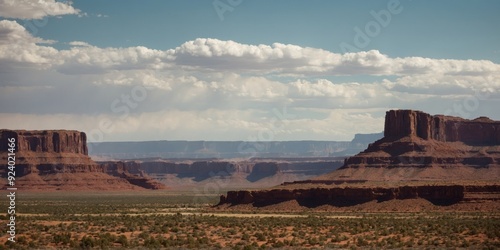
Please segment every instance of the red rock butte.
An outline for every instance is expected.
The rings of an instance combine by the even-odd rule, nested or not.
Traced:
[[[462,142],[466,144],[477,145],[500,145],[500,121],[494,121],[486,117],[480,117],[473,120],[464,119],[457,117],[438,115],[433,116],[420,111],[406,110],[391,110],[386,112],[385,122],[384,137],[393,139],[408,136],[415,136],[427,140],[434,140],[444,142]]]
[[[73,153],[87,155],[86,137],[85,133],[77,131],[61,130],[42,131],[10,130],[1,130],[1,139],[5,140],[8,138],[15,138],[17,142],[17,151],[22,152],[56,153]],[[0,151],[5,151],[7,146],[5,143],[0,146]]]
[[[319,180],[349,180],[392,181],[413,180],[417,181],[434,180],[444,181],[469,180],[500,180],[500,122],[483,117],[472,120],[440,115],[433,116],[420,111],[406,110],[392,110],[386,112],[384,138],[373,143],[364,151],[352,157],[346,159],[343,166],[337,170],[314,179]]]
[[[165,188],[162,184],[153,181],[146,177],[133,175],[128,172],[123,165],[118,162],[113,164],[96,164],[88,155],[86,136],[84,132],[69,130],[47,130],[37,131],[15,130],[0,130],[0,158],[2,165],[7,163],[8,139],[13,137],[16,142],[15,156],[16,168],[15,166],[16,176],[15,187],[25,190],[35,190],[39,191],[50,190],[130,190],[147,188],[152,189]],[[1,179],[0,184],[6,185],[6,168],[1,168],[0,173]]]

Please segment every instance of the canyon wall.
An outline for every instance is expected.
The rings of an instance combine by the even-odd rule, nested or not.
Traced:
[[[379,202],[397,199],[413,199],[420,198],[425,199],[437,205],[447,205],[463,201],[465,197],[473,193],[479,194],[486,193],[500,193],[500,185],[477,186],[457,185],[430,185],[428,186],[411,186],[389,187],[344,187],[322,188],[292,189],[279,189],[248,191],[229,191],[226,195],[222,195],[218,205],[228,204],[232,205],[245,204],[251,204],[256,207],[270,205],[291,200],[295,200],[303,206],[309,207],[313,207],[327,204],[337,206],[350,206],[376,200]]]
[[[496,145],[500,144],[500,122],[491,120],[485,117],[481,117],[473,120],[469,120],[457,117],[439,115],[433,116],[420,111],[408,110],[391,110],[386,112],[385,122],[384,137],[391,138],[398,138],[408,136],[416,136],[428,140],[432,139],[443,142],[453,142],[457,141],[474,145]]]
[[[249,182],[254,182],[264,178],[281,174],[302,175],[307,175],[311,176],[323,174],[334,170],[338,168],[342,165],[342,158],[337,159],[323,160],[292,159],[295,161],[273,160],[254,160],[250,161],[246,160],[236,161],[213,160],[209,161],[188,161],[174,162],[162,160],[158,161],[125,161],[124,164],[127,171],[133,174],[146,174],[155,178],[161,179],[166,175],[173,175],[179,178],[193,178],[194,181],[201,181],[213,177],[229,176],[237,174],[245,177]]]

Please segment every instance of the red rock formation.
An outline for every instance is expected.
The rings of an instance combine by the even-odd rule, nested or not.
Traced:
[[[152,190],[161,189],[165,189],[166,186],[154,180],[144,173],[144,171],[139,168],[140,164],[136,164],[137,174],[130,173],[127,169],[133,166],[132,162],[124,163],[126,162],[117,161],[119,162],[100,162],[99,164],[102,169],[108,174],[114,176],[127,180],[131,184],[142,187],[148,189],[154,189]]]
[[[500,145],[500,121],[493,121],[486,117],[482,117],[472,120],[463,119],[458,117],[445,116],[441,115],[432,116],[421,111],[405,110],[391,110],[386,112],[384,135],[387,138],[399,138],[407,136],[416,136],[426,140],[434,140],[444,142],[462,142],[467,144],[480,145]]]
[[[77,131],[61,130],[30,131],[22,130],[0,130],[0,141],[7,141],[7,138],[15,138],[17,143],[17,151],[20,152],[51,153],[73,153],[87,155],[88,153],[86,143],[86,137],[85,133]],[[7,151],[7,144],[3,143],[0,147],[0,151]]]
[[[393,199],[411,199],[422,198],[439,205],[455,203],[463,200],[466,193],[495,192],[500,192],[500,185],[480,186],[448,185],[431,185],[427,186],[405,186],[388,188],[378,187],[371,188],[367,187],[350,187],[318,188],[294,189],[278,189],[251,191],[229,191],[226,196],[221,196],[220,201],[218,205],[227,204],[235,205],[240,204],[252,204],[255,206],[264,206],[291,200],[296,200],[300,203],[306,206],[316,206],[325,204],[329,204],[341,206],[359,204],[375,200],[380,201],[385,201]]]
[[[231,204],[229,205],[250,204],[256,207],[265,206],[292,200],[296,200],[300,204],[307,207],[314,207],[327,204],[335,206],[350,206],[373,201],[381,202],[391,200],[415,199],[420,198],[425,199],[436,205],[447,205],[458,203],[496,202],[500,201],[500,185],[424,185],[422,186],[405,186],[386,188],[388,187],[349,187],[290,189],[279,189],[252,191],[231,191],[220,197],[220,201],[218,205]]]
[[[24,190],[83,190],[87,189],[102,190],[125,190],[162,187],[151,182],[145,177],[135,176],[122,170],[123,175],[110,175],[108,169],[92,161],[88,155],[85,133],[77,131],[59,130],[37,131],[15,130],[0,130],[0,158],[2,165],[7,162],[8,138],[15,138],[16,142],[15,156],[16,160],[16,179],[15,186]],[[5,185],[6,168],[0,168],[1,183]]]
[[[358,180],[454,180],[458,179],[479,180],[500,180],[500,138],[498,137],[500,129],[500,122],[483,117],[472,120],[440,115],[434,116],[418,111],[406,110],[391,110],[386,113],[384,138],[373,143],[364,151],[345,160],[344,165],[339,170],[316,178],[323,180],[353,179]]]
[[[497,198],[500,194],[500,136],[500,122],[483,117],[472,120],[440,115],[434,116],[418,111],[406,110],[391,110],[386,113],[384,137],[373,143],[364,151],[345,160],[344,165],[339,169],[311,180],[283,184],[289,188],[255,191],[240,191],[230,192],[220,200],[220,204],[247,204],[251,203],[255,206],[262,206],[290,200],[295,200],[304,205],[330,204],[340,206],[352,205],[374,200],[381,201],[395,199],[424,198],[436,204],[448,204],[464,200],[467,193],[484,193],[493,194]],[[457,181],[476,182],[478,179],[495,185],[489,186],[472,186],[456,185]],[[444,183],[443,185],[408,185],[409,181]],[[376,187],[379,182],[389,181],[393,187]],[[353,186],[326,188],[322,187],[342,183]],[[296,188],[306,185],[308,188]],[[309,188],[316,185],[319,188]]]

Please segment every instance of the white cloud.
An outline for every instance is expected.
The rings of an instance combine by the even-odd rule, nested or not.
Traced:
[[[164,51],[147,48],[142,46],[123,48],[99,48],[82,41],[74,41],[69,44],[73,47],[67,50],[56,50],[49,46],[38,44],[50,42],[31,36],[19,23],[3,20],[0,24],[0,61],[4,59],[19,62],[51,64],[52,68],[66,74],[100,74],[115,70],[190,70],[194,72],[224,72],[262,76],[274,75],[279,76],[326,76],[349,75],[403,76],[426,75],[477,76],[500,75],[500,65],[484,60],[455,60],[422,58],[418,57],[398,58],[391,58],[375,50],[354,53],[338,54],[320,49],[275,43],[271,45],[251,45],[243,44],[232,41],[223,41],[215,39],[197,39],[189,41],[174,49]]]
[[[89,74],[104,73],[110,70],[154,69],[164,67],[162,59],[166,53],[158,50],[154,50],[139,46],[126,48],[100,48],[92,46],[84,42],[78,41],[71,42],[72,47],[68,50],[57,50],[52,47],[38,44],[53,42],[34,37],[23,27],[14,21],[2,20],[0,23],[0,61],[14,62],[28,66],[33,64],[44,65],[44,68],[49,67],[67,74]]]
[[[77,46],[79,47],[73,47],[68,50],[62,50],[58,52],[59,60],[54,60],[54,67],[63,73],[70,74],[95,74],[104,73],[113,70],[155,69],[163,66],[162,59],[164,55],[163,51],[149,49],[143,46],[123,48],[109,48],[87,47]]]
[[[0,16],[7,18],[30,19],[39,19],[43,18],[47,16],[55,16],[71,14],[78,14],[80,11],[76,9],[69,4],[64,2],[58,2],[55,0],[0,0]]]
[[[53,57],[57,55],[58,51],[51,47],[38,45],[38,43],[51,43],[54,41],[49,41],[34,37],[26,31],[24,27],[13,21],[1,20],[0,23],[0,64],[20,63],[28,66],[31,65],[38,65],[53,66]]]
[[[89,47],[93,46],[89,44],[89,43],[81,41],[73,41],[68,43],[70,44],[68,45],[74,46]]]
[[[120,140],[175,139],[245,139],[272,134],[274,140],[303,139],[334,140],[350,140],[355,133],[381,132],[384,111],[393,108],[406,108],[419,109],[432,113],[442,113],[459,105],[476,105],[468,114],[472,117],[486,115],[499,120],[497,107],[500,103],[500,66],[490,61],[437,59],[416,57],[394,58],[374,50],[355,53],[339,54],[320,49],[277,43],[270,45],[252,45],[214,39],[196,39],[169,50],[157,50],[140,46],[124,48],[100,48],[83,41],[72,41],[69,49],[57,49],[49,45],[54,42],[35,37],[15,21],[2,20],[0,24],[0,121],[0,127],[36,129],[63,128],[93,131],[103,119],[113,121],[115,130],[106,134],[106,140]],[[145,99],[127,104],[136,86],[145,86]],[[280,110],[285,105],[294,116],[279,120],[279,128],[274,128],[277,117],[273,110]],[[477,104],[463,101],[479,92],[489,98]]]
[[[500,65],[484,60],[456,60],[423,58],[419,57],[397,58],[391,58],[375,50],[354,53],[338,54],[320,49],[275,43],[271,45],[252,45],[242,44],[232,41],[223,41],[216,39],[199,38],[185,43],[178,47],[167,51],[176,64],[194,67],[199,69],[250,72],[262,74],[293,74],[302,75],[306,74],[321,75],[414,75],[434,73],[438,74],[461,75],[483,75],[500,72]]]

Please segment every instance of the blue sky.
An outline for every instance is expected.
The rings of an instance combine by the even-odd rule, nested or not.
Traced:
[[[91,141],[161,140],[349,140],[357,133],[374,133],[382,130],[385,111],[398,108],[417,109],[433,114],[446,114],[468,118],[487,116],[499,120],[500,78],[500,1],[425,1],[395,0],[371,1],[254,1],[244,0],[182,1],[92,0],[58,1],[0,0],[0,127],[15,129],[75,129],[87,132]]]
[[[231,11],[223,12],[224,20],[220,20],[212,1],[170,1],[156,0],[144,2],[133,0],[104,1],[100,0],[74,1],[73,6],[88,14],[86,18],[75,16],[64,16],[60,18],[50,18],[48,25],[39,31],[39,36],[46,39],[53,39],[63,42],[79,40],[101,47],[117,47],[140,46],[164,50],[176,47],[187,41],[202,37],[236,41],[248,44],[271,44],[275,42],[295,44],[299,46],[321,48],[334,52],[341,52],[340,47],[341,42],[352,43],[355,33],[353,29],[357,26],[363,29],[366,23],[374,19],[370,11],[386,10],[389,1],[269,1],[262,0],[252,1],[243,1]],[[363,49],[366,50],[376,49],[393,57],[420,56],[435,58],[464,59],[486,59],[498,63],[500,59],[500,32],[498,28],[500,21],[500,1],[418,1],[400,0],[401,13],[391,15],[391,23]],[[108,16],[104,18],[97,18],[98,14]],[[219,1],[230,6],[228,1]]]

